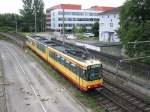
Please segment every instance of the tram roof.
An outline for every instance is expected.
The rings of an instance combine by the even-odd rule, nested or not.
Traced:
[[[97,64],[96,63],[98,64],[97,60],[94,59],[90,56],[84,51],[77,48],[68,48],[67,46],[61,45],[51,40],[49,40],[43,37],[34,35],[31,35],[30,37],[36,40],[44,45],[46,45],[55,49],[59,51],[64,53],[65,54],[78,60],[86,63],[89,65],[91,63],[91,64],[93,63]],[[89,60],[89,61],[85,61],[88,60]],[[91,62],[90,61],[91,60]]]

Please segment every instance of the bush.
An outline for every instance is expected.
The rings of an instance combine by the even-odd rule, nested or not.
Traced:
[[[15,28],[7,26],[2,26],[4,27],[0,27],[0,32],[15,32]]]

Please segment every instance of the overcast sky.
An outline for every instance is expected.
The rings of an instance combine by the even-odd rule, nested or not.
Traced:
[[[51,6],[63,3],[66,4],[81,4],[82,6],[82,8],[90,8],[88,7],[96,5],[101,6],[112,6],[117,7],[123,4],[126,0],[44,0],[45,5],[45,9],[51,7]],[[18,13],[19,15],[19,9],[23,8],[22,7],[22,0],[0,0],[0,13]]]

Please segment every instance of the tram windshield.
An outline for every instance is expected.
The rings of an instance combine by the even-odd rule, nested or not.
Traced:
[[[88,79],[91,80],[96,80],[101,78],[102,76],[102,67],[100,63],[99,65],[95,65],[91,66],[88,74]]]

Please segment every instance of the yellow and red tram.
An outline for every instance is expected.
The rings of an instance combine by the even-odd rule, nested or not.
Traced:
[[[56,44],[56,43],[45,38],[34,35],[29,35],[31,36],[27,36],[28,39],[26,43],[29,48],[30,48],[46,61],[49,63],[56,69],[60,72],[77,86],[80,90],[85,91],[91,90],[92,89],[99,88],[103,86],[102,71],[102,65],[100,61],[99,60],[86,57],[85,57],[84,53],[80,52],[77,50],[73,49],[69,49],[64,46]]]

